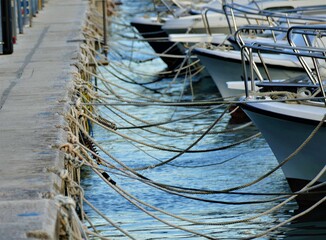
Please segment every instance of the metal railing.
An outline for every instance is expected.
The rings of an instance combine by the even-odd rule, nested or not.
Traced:
[[[323,46],[314,46],[310,37],[310,41],[307,36],[315,38],[321,39],[326,37],[326,25],[315,25],[313,26],[294,26],[288,29],[287,34],[288,44],[261,43],[257,42],[244,44],[241,49],[241,55],[245,85],[245,89],[246,97],[250,97],[248,79],[253,80],[253,71],[255,62],[253,61],[252,52],[267,53],[280,54],[285,55],[296,56],[300,61],[302,68],[305,72],[311,84],[318,86],[326,104],[326,96],[323,83],[323,76],[319,72],[321,62],[326,64],[326,48]],[[300,34],[306,41],[307,46],[296,46],[292,36]],[[249,63],[249,67],[251,76],[248,76],[247,66]],[[310,59],[313,64],[309,65],[305,59]],[[254,91],[254,82],[250,82],[252,87],[251,91]],[[326,42],[325,38],[322,42]],[[266,67],[265,71],[268,71]],[[256,68],[255,70],[260,71]]]
[[[325,13],[326,11],[326,5],[306,7],[301,7],[293,9],[283,10],[278,12],[274,11],[266,10],[262,10],[258,8],[252,8],[248,6],[234,3],[229,4],[224,1],[221,9],[214,8],[210,7],[205,8],[202,13],[202,20],[206,29],[207,34],[211,35],[212,33],[208,17],[208,12],[213,12],[223,14],[226,18],[227,23],[229,28],[229,32],[232,34],[238,30],[239,26],[238,19],[245,19],[248,25],[253,24],[257,25],[259,21],[260,25],[279,26],[285,23],[289,27],[294,24],[303,24],[306,22],[317,23],[321,23],[325,22],[325,16],[316,16],[305,14],[306,13],[310,14],[313,12],[319,13],[321,11]]]
[[[36,16],[36,15],[44,6],[45,0],[17,0],[13,1],[14,5],[16,5],[14,7],[16,10],[16,14],[15,16],[17,20],[17,25],[19,26],[15,26],[19,29],[19,34],[23,34],[24,30],[24,27],[27,25],[32,26],[32,18]]]
[[[23,34],[26,26],[32,27],[32,20],[36,15],[43,7],[46,0],[2,0],[0,9],[2,8],[0,15],[1,15],[0,28],[1,32],[0,37],[0,41],[4,43],[1,45],[0,54],[11,54],[13,51],[13,45],[19,37],[18,38],[18,34]]]

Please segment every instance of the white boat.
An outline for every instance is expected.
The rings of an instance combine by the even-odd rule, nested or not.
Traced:
[[[243,89],[232,89],[228,87],[228,82],[233,81],[243,81],[244,79],[242,68],[241,56],[239,51],[228,51],[216,49],[212,50],[203,48],[195,48],[193,52],[199,58],[201,63],[205,66],[205,68],[210,75],[225,100],[230,100],[241,96],[245,93]],[[292,61],[286,56],[280,56],[273,54],[265,54],[264,58],[268,67],[270,75],[275,79],[281,79],[298,76],[303,73],[300,63],[294,57]],[[263,65],[258,61],[258,57],[254,55],[254,60],[256,60],[258,68],[262,74],[263,79],[267,79],[267,77],[263,70]],[[258,76],[256,74],[254,80],[258,80]]]
[[[172,1],[175,6],[173,9],[163,1],[165,3],[166,9],[164,10],[168,10],[169,14],[163,13],[158,13],[158,16],[153,17],[147,16],[141,16],[135,17],[130,21],[131,26],[135,27],[141,36],[146,40],[156,53],[161,54],[161,59],[165,62],[169,69],[174,69],[180,66],[184,59],[173,56],[183,56],[183,52],[174,42],[168,41],[168,35],[162,28],[163,24],[169,19],[174,19],[180,17],[185,14],[188,15],[195,10],[200,12],[200,9],[209,6],[209,4],[216,4],[215,1],[209,1],[212,3],[207,3],[204,1],[200,2],[200,0],[196,5],[196,9],[192,2],[182,1]]]
[[[221,48],[208,49],[204,47],[202,48],[195,48],[193,52],[200,60],[201,64],[205,66],[206,71],[209,73],[224,99],[234,99],[244,94],[244,86],[241,82],[245,80],[243,74],[243,67],[241,55],[239,50],[232,50]],[[262,62],[257,53],[253,53],[253,61],[255,62],[260,74],[259,76],[254,70],[253,75],[249,77],[255,80],[268,80],[269,78],[276,79],[282,79],[295,77],[302,74],[304,71],[301,66],[300,62],[296,56],[290,56],[285,54],[265,53],[261,55],[264,61]],[[265,43],[274,43],[273,38],[254,38],[250,37],[250,38],[243,39],[243,43],[250,43],[254,42]],[[303,37],[299,34],[295,34],[293,40],[296,46],[306,46]],[[287,40],[282,39],[287,34],[279,33],[275,41],[279,44],[287,44]],[[326,44],[325,39],[318,39],[318,44]],[[309,58],[306,60],[311,67],[312,63]],[[264,69],[264,65],[267,67],[269,76]],[[243,30],[246,32],[247,28],[239,29],[239,32]],[[269,28],[260,27],[256,29],[268,29]],[[256,27],[252,26],[247,29],[254,29]]]
[[[149,44],[156,53],[162,54],[161,59],[165,62],[169,69],[174,69],[178,67],[182,63],[183,59],[181,58],[171,57],[177,55],[182,56],[183,52],[179,49],[177,45],[172,42],[168,41],[168,34],[162,30],[163,23],[156,18],[137,17],[132,20],[130,24],[137,29],[137,30],[145,40],[147,40]]]
[[[222,43],[226,45],[231,45],[231,42],[229,42],[227,34],[220,33],[212,34],[207,34],[203,33],[201,34],[170,34],[168,37],[170,42],[179,43],[183,43],[187,45],[191,46],[198,43],[210,43],[212,44],[219,45]]]
[[[279,162],[280,163],[293,153],[309,136],[324,117],[326,113],[325,106],[311,106],[273,102],[259,103],[251,103],[248,101],[240,106],[259,129],[269,145]],[[326,163],[325,156],[326,152],[321,144],[325,139],[326,135],[326,124],[323,125],[304,148],[295,156],[282,166],[283,172],[293,192],[300,191],[306,185],[319,173]],[[299,197],[299,204],[304,205],[308,205],[317,199],[308,199],[313,196]],[[318,181],[318,183],[326,181],[325,173]]]
[[[207,14],[187,16],[176,18],[167,19],[161,28],[169,34],[182,33],[208,33],[208,25],[210,33],[230,33],[229,25],[228,20],[220,6],[216,6],[213,8],[207,8],[212,11]],[[321,0],[291,0],[293,1],[285,0],[257,0],[244,5],[232,4],[240,9],[246,10],[247,9],[260,11],[262,10],[269,11],[292,10],[301,7],[310,6],[308,7],[325,5],[325,2]],[[237,25],[240,26],[248,24],[248,19],[244,17],[239,17],[241,18],[237,18]],[[325,10],[321,11],[313,12],[313,14],[321,14],[325,13]]]
[[[247,92],[247,96],[239,105],[251,119],[261,132],[275,155],[293,192],[300,191],[322,171],[326,164],[326,148],[322,145],[326,137],[326,104],[325,91],[323,88],[324,80],[326,76],[321,70],[322,65],[312,70],[307,64],[303,64],[306,74],[306,80],[299,82],[271,82],[267,84],[260,84],[261,89],[259,93],[253,92],[251,93]],[[322,48],[309,48],[310,53],[302,48],[295,48],[296,52],[293,52],[290,46],[287,54],[309,57],[317,63],[325,63],[325,55],[326,49]],[[299,195],[297,198],[298,204],[304,206],[313,204],[325,196],[325,193],[313,194]],[[321,27],[300,27],[291,29],[304,29],[313,33],[315,29],[322,36],[326,35],[326,26]],[[315,185],[326,181],[326,172],[316,179]],[[325,191],[326,187],[324,186],[313,191]],[[263,94],[264,87],[269,93]],[[289,95],[283,94],[288,91]],[[290,98],[295,98],[293,102]],[[319,95],[314,96],[314,93]]]

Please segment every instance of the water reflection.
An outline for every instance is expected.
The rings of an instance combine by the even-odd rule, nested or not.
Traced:
[[[170,163],[154,169],[140,171],[141,174],[156,182],[185,188],[208,189],[216,190],[230,188],[250,182],[276,166],[277,162],[263,138],[257,138],[251,141],[224,150],[195,153],[185,153]],[[220,204],[208,202],[211,200],[235,203],[270,199],[270,196],[234,195],[226,194],[194,196],[207,201],[198,201],[173,194],[154,188],[135,179],[129,178],[112,171],[108,172],[117,184],[127,192],[147,203],[176,215],[206,223],[232,221],[251,217],[261,213],[277,205],[281,200],[259,204]],[[188,81],[185,85],[183,77],[176,79],[174,84],[169,83],[174,80],[168,77],[157,82],[155,76],[131,73],[126,67],[142,72],[151,73],[163,70],[165,66],[160,59],[142,62],[129,62],[129,58],[143,60],[147,57],[136,52],[132,53],[122,50],[118,53],[113,45],[109,57],[116,69],[110,69],[110,72],[103,71],[108,79],[140,94],[163,100],[172,101],[179,99],[182,92],[183,100],[206,100],[220,97],[210,79],[194,79],[191,89]],[[196,239],[201,237],[173,228],[153,219],[109,187],[89,169],[83,169],[83,184],[86,198],[121,227],[129,232],[137,239]],[[164,125],[165,129],[158,128],[119,130],[119,132],[141,141],[146,141],[156,147],[185,149],[201,135],[187,135],[175,131],[179,129],[186,132],[204,130],[220,116],[225,109],[216,107],[213,111],[188,119]],[[201,225],[180,221],[151,210],[160,218],[189,229],[221,239],[238,239],[258,234],[295,215],[297,206],[295,202],[290,202],[279,210],[248,222],[229,225]],[[112,155],[130,167],[135,168],[156,164],[175,156],[176,152],[161,151],[151,147],[145,147],[104,131],[99,126],[94,126],[94,138]],[[135,106],[129,105],[110,108],[100,107],[100,112],[121,127],[131,126],[120,117],[121,115],[138,125],[146,124],[131,119],[125,112],[137,118],[154,123],[172,119],[183,118],[204,111],[208,107],[179,107]],[[316,211],[320,218],[316,218],[315,214],[298,220],[276,230],[261,239],[324,239],[326,235],[324,211]],[[192,149],[208,149],[225,146],[255,134],[257,130],[253,125],[242,130],[220,134],[209,134]],[[248,192],[265,193],[290,191],[281,171],[280,170],[257,184],[242,190]],[[101,232],[113,239],[124,239],[125,237],[85,206],[85,210]],[[122,5],[116,21],[123,19],[125,21],[137,11],[147,7],[150,1],[144,0],[132,4],[122,1]],[[230,116],[224,118],[211,131],[217,132],[238,126],[229,123]],[[120,81],[121,73],[142,82],[155,82],[144,87]],[[123,39],[123,44],[137,48],[150,48],[144,43],[133,43]],[[114,91],[126,97],[130,97],[127,92],[114,87]],[[110,41],[117,42],[122,41],[113,35]],[[119,26],[113,26],[113,34]],[[116,165],[112,160],[106,157],[111,162]]]

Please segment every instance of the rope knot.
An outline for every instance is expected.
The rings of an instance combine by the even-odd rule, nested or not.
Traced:
[[[58,172],[60,173],[58,174],[60,178],[64,180],[68,180],[69,178],[69,171],[65,169],[62,170]]]
[[[54,199],[59,206],[70,206],[74,208],[76,207],[76,202],[70,197],[65,196],[61,195],[56,195],[54,198]]]
[[[81,109],[82,105],[82,103],[81,98],[78,98],[75,103],[75,105],[77,109]]]

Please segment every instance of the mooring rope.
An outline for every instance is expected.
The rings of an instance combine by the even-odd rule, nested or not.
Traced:
[[[139,209],[144,212],[148,215],[161,222],[171,227],[184,231],[209,239],[216,239],[212,237],[206,235],[177,225],[169,222],[157,216],[149,211],[148,211],[143,207],[137,203],[137,202],[127,196],[124,191],[121,191],[121,189],[117,187],[115,183],[103,176],[103,173],[101,173],[96,170],[94,170],[96,174],[102,178],[106,183],[110,185],[110,187]]]
[[[201,150],[202,149],[191,150],[192,147],[196,145],[199,141],[205,137],[210,130],[211,129],[219,122],[227,110],[227,108],[222,115],[218,118],[214,122],[204,133],[202,133],[200,137],[189,146],[185,149],[171,148],[167,148],[163,146],[159,146],[147,143],[131,137],[127,135],[120,133],[109,127],[99,122],[95,119],[88,115],[83,113],[81,114],[93,122],[105,129],[123,138],[136,143],[152,148],[163,151],[178,153],[177,155],[167,160],[163,161],[158,164],[153,165],[138,169],[138,170],[151,169],[160,166],[164,165],[164,164],[172,161],[178,157],[185,153],[195,153],[206,152],[217,151],[226,149],[239,145],[243,143],[251,140],[260,136],[262,134],[258,133],[254,134],[253,135],[241,140],[234,143],[223,146],[218,147],[209,149],[205,149]],[[72,117],[72,121],[74,121],[73,119]]]
[[[320,176],[317,176],[316,177],[314,180],[310,182],[310,186],[311,185],[316,181],[319,179],[321,175],[325,172],[326,168],[325,167],[324,171],[319,174]],[[248,219],[252,220],[254,218],[250,217],[252,218],[243,219],[240,221],[245,221],[245,220],[247,221]],[[232,224],[235,222],[233,221],[229,221],[227,222],[228,224]],[[217,223],[220,225],[226,224],[227,223],[226,222],[222,223]],[[108,182],[112,184],[112,181],[110,181]],[[236,221],[236,223],[239,223],[239,221]],[[308,184],[306,187],[307,190],[308,186]],[[285,201],[283,203],[290,199],[290,198]],[[294,195],[293,197],[295,197]],[[278,206],[280,206],[279,204]]]
[[[162,213],[167,214],[170,216],[180,219],[180,220],[189,221],[195,224],[212,225],[224,225],[225,223],[218,222],[216,223],[201,222],[195,221],[177,216],[173,214],[168,213],[162,210],[147,204],[139,199],[136,198],[119,188],[119,190],[123,191],[124,193],[125,194],[129,196],[127,197],[131,197],[135,200],[148,207],[150,207]],[[322,172],[309,184],[311,185],[320,178],[325,171],[326,169],[325,167],[324,171],[320,171]],[[106,182],[114,185],[114,186],[118,187],[116,183],[110,177],[105,179],[109,180]],[[306,190],[309,189],[307,184],[306,189]],[[103,174],[100,175],[99,171],[98,174],[101,176],[103,176]],[[247,219],[242,219],[242,221],[246,220],[247,222]],[[233,220],[232,223],[228,222],[231,224],[233,224],[234,222]],[[249,219],[253,220],[252,217]],[[238,220],[236,223],[239,223]],[[303,191],[303,190],[304,189],[300,190]]]
[[[229,192],[245,188],[253,185],[259,182],[269,176],[291,159],[307,144],[318,131],[319,127],[320,128],[324,121],[324,119],[322,119],[319,124],[314,130],[308,138],[287,158],[277,166],[271,170],[264,174],[260,177],[251,182],[235,187],[221,190],[218,191],[220,192]],[[97,146],[109,156],[112,158],[112,155],[111,155],[106,151],[97,143],[96,144]],[[127,167],[123,164],[122,166],[125,167]],[[128,168],[126,168],[130,170],[132,169]],[[120,164],[121,164],[120,160],[119,163]],[[144,168],[147,169],[149,168]]]
[[[103,214],[96,208],[85,198],[83,198],[83,201],[88,205],[99,215],[108,222],[110,223],[110,225],[114,227],[121,232],[126,236],[131,239],[137,240],[136,239],[138,238],[133,237],[131,234],[124,230],[111,220],[106,216]]]
[[[326,196],[324,196],[324,197],[315,203],[307,209],[296,215],[271,228],[267,230],[262,233],[244,239],[251,239],[263,236],[276,229],[306,214],[310,212],[319,206],[326,201]],[[302,188],[299,192],[307,190],[307,189],[315,183],[325,174],[326,170],[326,166],[324,166],[314,179],[309,182],[306,186]],[[288,199],[294,198],[297,196],[293,196]]]
[[[169,71],[165,74],[175,74],[172,80],[162,92],[160,96],[165,97],[169,89],[177,80],[180,75],[184,76],[183,81],[178,80],[178,84],[183,85],[177,101],[167,101],[143,94],[123,86],[119,83],[135,84],[142,86],[156,82],[159,78],[143,83],[137,79],[141,76],[163,76],[163,72],[158,74],[142,73],[132,67],[131,61],[133,60],[135,51],[145,54],[141,49],[136,49],[134,43],[127,49],[131,52],[129,64],[110,61],[111,68],[104,67],[98,58],[105,61],[95,48],[94,41],[102,48],[102,38],[97,31],[101,32],[101,22],[91,18],[87,20],[88,26],[83,30],[86,40],[85,44],[81,44],[82,53],[78,57],[80,62],[75,65],[82,74],[75,74],[74,92],[76,101],[72,101],[70,113],[65,115],[70,127],[62,127],[67,133],[67,144],[61,145],[60,150],[65,152],[65,162],[69,171],[65,172],[52,171],[59,175],[66,182],[69,195],[80,205],[84,202],[88,204],[80,187],[80,173],[76,170],[83,166],[91,168],[106,184],[136,207],[153,218],[172,228],[187,232],[203,238],[216,239],[212,236],[191,229],[191,225],[181,226],[174,222],[166,220],[166,216],[195,225],[228,225],[240,223],[247,223],[277,211],[286,204],[300,195],[319,194],[318,188],[324,187],[326,183],[315,184],[325,172],[325,167],[304,188],[294,193],[259,193],[239,191],[258,183],[265,179],[297,155],[313,138],[324,123],[326,115],[318,124],[304,142],[277,166],[248,183],[226,189],[218,190],[189,188],[182,186],[175,186],[154,181],[138,172],[168,164],[174,167],[192,167],[178,165],[172,162],[185,153],[215,151],[232,147],[259,137],[259,132],[228,145],[209,149],[196,150],[192,149],[208,134],[220,134],[240,130],[252,124],[246,124],[230,129],[216,131],[212,129],[232,112],[228,112],[231,103],[236,103],[240,101],[216,100],[182,102],[186,82],[189,86],[192,96],[194,96],[192,82],[196,74],[200,72],[202,68],[196,68],[197,61],[190,61],[189,54],[184,55],[181,65],[175,70]],[[226,220],[220,219],[216,222],[208,221],[200,221],[186,218],[152,205],[122,189],[106,172],[137,181],[159,191],[196,201],[236,205],[269,203],[274,202],[276,205],[260,213],[232,220]],[[143,152],[160,163],[140,168],[132,168],[115,157],[93,138],[90,133],[91,124],[96,124],[106,131],[124,139],[142,152],[142,146],[155,147],[155,149],[178,153],[164,162],[144,151]],[[159,107],[174,107],[175,111],[180,108],[189,107],[211,107],[186,117],[174,118],[174,112],[168,120],[152,123],[116,107],[120,105],[125,106],[142,107],[146,106]],[[228,105],[224,110],[209,126],[192,131],[163,126],[199,116],[225,106]],[[80,222],[69,221],[68,215],[63,213],[63,222],[67,224],[66,231],[72,236],[82,235],[86,240],[87,236],[102,239],[109,239],[101,234],[91,222],[81,206],[81,215],[88,221],[90,226],[88,230],[83,229]],[[141,136],[135,129],[140,129],[149,133],[167,137],[185,137],[192,134],[200,134],[194,141],[184,149],[161,144],[147,136]],[[213,194],[276,196],[267,198],[256,198],[251,201],[220,201],[212,198],[196,197],[200,195],[211,195]],[[308,209],[258,234],[244,238],[249,239],[261,237],[310,212],[325,202],[326,196]],[[125,236],[131,239],[136,239],[93,206],[92,209],[107,222]],[[286,95],[287,99],[278,99],[275,101],[307,101],[313,98],[301,98],[297,94],[277,92],[273,94]],[[113,117],[104,118],[104,111],[98,111],[97,106],[106,107],[125,123],[115,122]],[[86,75],[88,79],[95,78],[100,80],[101,87],[92,84],[83,82]],[[202,164],[201,167],[207,167],[229,161],[238,156],[213,164]],[[121,83],[110,80],[104,75],[103,69]],[[67,202],[68,212],[74,215],[73,204]],[[155,57],[175,57],[175,55],[164,54],[155,54]],[[119,69],[132,71],[133,75],[126,73],[119,73]],[[113,56],[118,56],[119,52],[113,46],[112,51]],[[147,141],[139,141],[132,136],[141,137]],[[126,118],[128,117],[142,124],[136,124]],[[162,132],[156,132],[149,129],[154,127]],[[113,161],[108,161],[99,155],[103,155]],[[71,178],[71,174],[77,178],[75,183]],[[129,132],[123,134],[118,130],[126,130]],[[136,98],[125,96],[130,94]],[[102,154],[96,153],[98,148]],[[152,89],[146,86],[147,91]],[[266,96],[271,93],[262,93]],[[176,134],[167,134],[168,131]]]

